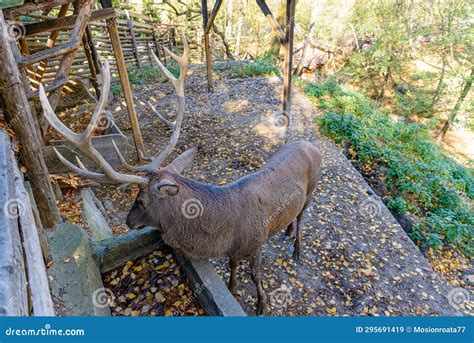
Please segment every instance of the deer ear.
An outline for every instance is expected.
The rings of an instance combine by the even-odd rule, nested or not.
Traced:
[[[172,182],[168,180],[162,180],[152,186],[152,192],[159,196],[160,197],[164,198],[162,197],[174,196],[178,194],[179,190],[179,186]]]
[[[172,168],[179,174],[183,171],[191,166],[197,152],[197,146],[195,146],[183,152],[180,156],[179,156],[171,163],[170,163],[168,167]]]

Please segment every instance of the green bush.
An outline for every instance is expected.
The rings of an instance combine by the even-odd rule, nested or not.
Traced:
[[[386,170],[385,175],[386,185],[393,198],[389,200],[388,207],[395,213],[411,212],[420,218],[419,222],[412,235],[413,239],[425,246],[437,247],[443,243],[459,247],[472,256],[474,251],[472,245],[474,221],[474,214],[472,210],[472,201],[474,197],[474,171],[459,164],[444,155],[432,140],[427,126],[419,124],[393,121],[383,110],[379,109],[378,104],[358,93],[345,91],[331,79],[324,83],[315,85],[307,82],[300,82],[305,92],[314,99],[323,113],[317,120],[321,133],[340,143],[347,143],[356,153],[356,160],[367,170]]]
[[[145,64],[139,68],[135,66],[128,68],[129,79],[132,85],[141,85],[153,82],[160,80],[163,76],[163,74],[159,68],[153,65],[149,64]]]
[[[391,212],[398,215],[402,215],[406,213],[407,211],[408,205],[405,199],[404,199],[400,197],[396,197],[394,198],[390,198],[387,203],[387,206]]]
[[[277,76],[281,74],[279,68],[273,64],[273,63],[267,56],[263,56],[249,63],[230,63],[230,78],[244,78],[249,77],[268,76],[275,75]],[[226,63],[225,67],[227,70],[228,66]],[[217,69],[219,70],[220,65]]]
[[[167,80],[161,70],[157,67],[153,65],[149,64],[145,64],[139,68],[136,66],[132,66],[128,68],[128,72],[129,80],[132,85],[142,85],[159,81],[163,80]],[[167,68],[175,77],[179,77],[179,66],[174,63],[168,63]],[[111,89],[112,93],[117,96],[122,93],[122,89],[120,84],[112,84]]]

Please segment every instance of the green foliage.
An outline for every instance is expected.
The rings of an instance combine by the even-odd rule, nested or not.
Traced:
[[[279,69],[267,56],[263,56],[249,63],[238,63],[220,64],[216,65],[217,70],[227,71],[230,67],[230,78],[242,78],[251,77],[266,76],[277,75],[277,76],[281,74]]]
[[[141,68],[134,66],[128,68],[128,72],[129,80],[132,85],[142,85],[150,83],[157,82],[163,80],[167,80],[161,70],[153,65],[149,64],[141,65]],[[179,77],[179,66],[172,63],[168,63],[167,68],[175,77]],[[118,84],[112,84],[111,89],[112,93],[117,96],[117,95],[121,94],[122,90],[121,86]]]
[[[306,94],[310,95],[323,111],[323,115],[317,120],[321,133],[340,143],[347,143],[356,153],[356,160],[366,169],[378,170],[384,168],[387,188],[393,196],[388,203],[388,207],[395,213],[411,212],[420,218],[417,228],[411,236],[425,246],[438,247],[442,242],[463,248],[469,255],[473,253],[471,243],[473,238],[474,216],[472,209],[472,201],[474,197],[474,171],[464,167],[442,154],[437,145],[431,140],[428,128],[424,125],[394,121],[373,101],[358,93],[345,91],[331,80],[321,84],[312,84],[305,82],[300,82]]]
[[[114,96],[117,96],[121,94],[122,90],[121,85],[119,84],[112,84],[111,87],[111,91]]]
[[[141,65],[141,69],[135,66],[128,68],[129,79],[132,85],[141,85],[153,82],[160,80],[164,76],[160,69],[150,64]]]
[[[390,198],[387,203],[387,206],[391,212],[398,215],[402,215],[406,213],[408,208],[408,204],[407,204],[406,200],[400,197],[396,197],[394,198]]]
[[[264,58],[257,59],[251,63],[244,66],[243,70],[245,77],[250,77],[270,75],[280,75],[280,71],[278,67],[276,67],[268,57],[262,57]]]

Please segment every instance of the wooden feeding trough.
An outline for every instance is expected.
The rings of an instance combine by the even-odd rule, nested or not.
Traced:
[[[119,157],[114,148],[113,143],[114,141],[119,150],[123,153],[129,143],[127,138],[121,131],[114,121],[110,120],[110,126],[104,131],[102,135],[97,135],[92,138],[92,144],[113,168],[119,168],[121,164]],[[69,170],[58,158],[53,148],[56,148],[65,158],[74,163],[76,160],[75,156],[83,156],[70,143],[64,140],[52,140],[49,145],[44,147],[43,150],[44,157],[48,170],[51,174],[68,172]],[[95,165],[85,158],[81,162],[83,162],[87,168],[93,170]]]

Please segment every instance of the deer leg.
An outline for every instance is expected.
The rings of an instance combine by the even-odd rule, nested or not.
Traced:
[[[296,261],[300,262],[300,228],[301,222],[304,212],[306,209],[309,203],[309,199],[308,199],[300,213],[297,215],[296,226],[296,236],[294,244],[294,248],[293,257]]]
[[[232,258],[230,260],[230,278],[229,282],[228,287],[230,291],[234,296],[235,297],[236,296],[237,278],[237,268],[239,265],[239,260]]]
[[[258,249],[250,259],[251,275],[252,279],[256,286],[257,290],[257,297],[258,297],[256,313],[258,315],[263,315],[267,308],[267,298],[265,292],[263,288],[263,284],[261,278],[262,249]]]
[[[291,239],[294,229],[295,225],[293,220],[288,226],[284,234],[282,235],[281,239],[284,240],[288,237],[289,238]]]

